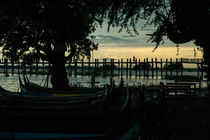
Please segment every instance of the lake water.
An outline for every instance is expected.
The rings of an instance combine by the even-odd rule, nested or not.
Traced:
[[[173,47],[161,46],[153,52],[154,48],[154,45],[153,47],[149,46],[143,47],[129,47],[109,46],[103,47],[104,46],[98,48],[98,50],[93,52],[92,55],[92,59],[96,58],[100,59],[107,58],[119,59],[123,58],[124,60],[128,58],[133,58],[133,56],[138,59],[141,58],[158,58],[156,59],[164,58],[162,59],[171,58],[202,58],[202,52],[195,49],[196,48],[195,46],[187,47],[180,47],[177,52],[177,47]],[[137,77],[133,73],[132,76],[122,76],[122,77],[126,84],[131,85],[136,84],[140,82],[146,84],[159,84],[159,82],[173,82],[173,80],[169,80],[161,79],[161,78],[158,73],[158,76],[154,78]],[[0,75],[0,85],[5,88],[12,91],[17,91],[19,86],[18,77],[18,75],[10,75],[9,77],[5,77],[2,73],[2,75]],[[69,80],[70,84],[80,83],[80,84],[88,86],[88,82],[90,82],[90,76],[70,76],[69,74]],[[43,79],[47,76],[39,75],[32,75],[28,78],[33,82],[38,84],[42,83],[43,86],[44,81]],[[102,85],[110,82],[110,77],[96,76],[95,79],[96,81],[101,82],[97,85]],[[121,76],[114,76],[113,78],[117,84],[120,82]],[[187,72],[183,74],[186,75],[197,75],[197,73],[195,72]],[[188,64],[183,66],[186,67],[190,67],[188,68],[196,67],[198,67],[194,65]],[[202,82],[202,87],[206,87],[206,82]],[[196,55],[194,55],[194,50],[196,50]]]
[[[173,80],[168,80],[163,77],[160,76],[160,72],[157,73],[157,76],[155,72],[154,71],[154,76],[144,77],[143,74],[140,76],[138,75],[137,77],[134,70],[133,72],[126,75],[125,72],[123,76],[117,75],[117,70],[113,77],[114,80],[117,85],[120,83],[121,77],[125,81],[125,85],[137,85],[141,83],[147,85],[152,85],[150,84],[157,85],[161,82],[165,83],[168,82],[176,82]],[[11,75],[11,74],[7,77],[2,74],[0,74],[0,85],[4,88],[11,91],[18,91],[19,89],[19,83],[18,76],[17,74]],[[75,76],[73,73],[72,75],[68,75],[69,83],[71,85],[77,84],[84,86],[90,86],[91,77],[86,75],[87,76],[83,76],[79,75]],[[30,81],[41,85],[44,86],[46,79],[47,76],[45,75],[28,75]],[[112,76],[106,76],[106,77],[99,75],[100,76],[95,76],[95,81],[100,83],[95,84],[97,85],[95,86],[103,86],[108,83],[110,82],[110,77]],[[185,71],[183,74],[183,75],[188,76],[197,76],[197,72],[195,71]],[[201,86],[202,88],[206,88],[207,87],[207,83],[204,77],[203,79],[205,80],[201,82]],[[202,74],[203,77],[205,76],[205,72],[203,76]],[[50,83],[48,86],[51,87]],[[197,87],[199,86],[198,84]]]

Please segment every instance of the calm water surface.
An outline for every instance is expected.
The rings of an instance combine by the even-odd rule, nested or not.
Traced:
[[[142,76],[140,77],[133,74],[131,75],[133,76],[122,76],[123,80],[125,81],[125,85],[137,85],[140,83],[142,83],[146,85],[150,85],[152,84],[156,85],[162,82],[166,83],[167,82],[174,82],[174,80],[169,80],[163,79],[162,80],[160,76],[154,76],[153,79],[151,76],[147,78]],[[19,89],[19,83],[18,76],[17,74],[11,75],[7,77],[2,74],[0,74],[0,85],[4,88],[11,91],[18,91]],[[85,86],[91,86],[89,82],[90,82],[90,76],[68,76],[69,82],[70,85],[75,84],[79,84]],[[44,75],[28,75],[30,81],[43,86],[45,85],[46,77],[48,76]],[[95,85],[99,86],[102,86],[110,82],[110,76],[104,77],[100,76],[96,76],[95,79],[96,82],[100,82],[99,83]],[[119,84],[121,79],[121,76],[114,76],[113,79],[114,79],[116,84]],[[201,85],[203,88],[207,87],[207,84],[204,80],[203,82],[202,80]],[[196,72],[188,72],[184,75],[196,75]],[[51,87],[51,83],[47,86]],[[155,75],[155,73],[153,74]]]

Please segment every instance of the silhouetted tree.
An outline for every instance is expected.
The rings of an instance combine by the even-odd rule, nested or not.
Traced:
[[[207,65],[207,69],[208,79],[210,79],[210,73],[209,69],[210,63],[210,58],[208,54],[210,47],[209,49],[210,42],[209,37],[210,39],[210,6],[209,2],[205,1],[195,2],[197,1],[185,1],[185,2],[177,0],[171,0],[170,3],[170,11],[166,14],[164,15],[159,12],[157,14],[160,18],[157,20],[161,23],[159,27],[163,29],[154,33],[158,34],[161,38],[165,35],[166,36],[172,41],[177,44],[180,44],[185,43],[190,41],[194,41],[194,44],[203,48],[203,57]]]
[[[129,26],[131,25],[136,33],[135,26],[136,20],[132,17],[135,12],[143,11],[143,13],[137,14],[135,19],[149,17],[159,3],[159,1],[155,2],[151,0],[143,1],[119,0],[65,0],[61,1],[53,0],[37,0],[33,1],[23,0],[0,0],[0,42],[3,47],[3,53],[13,61],[21,59],[25,62],[29,62],[32,63],[36,58],[40,57],[44,60],[49,61],[52,65],[52,82],[53,88],[68,88],[68,81],[65,66],[66,61],[70,59],[74,56],[84,55],[85,56],[90,56],[90,51],[97,48],[97,44],[94,44],[89,36],[94,31],[96,26],[101,25],[106,17],[109,21],[109,26],[121,26],[122,28],[126,28],[129,33]],[[127,21],[131,21],[131,23],[128,27]],[[68,52],[68,56],[64,54]]]
[[[109,13],[109,26],[113,25],[114,26],[121,26],[121,29],[126,29],[128,33],[132,33],[129,27],[132,26],[134,33],[138,34],[136,28],[136,24],[138,23],[138,19],[143,19],[147,20],[147,24],[151,24],[155,26],[156,30],[151,35],[150,41],[156,43],[156,48],[162,43],[164,43],[164,36],[166,37],[176,44],[180,44],[185,43],[190,41],[194,41],[195,45],[199,46],[203,48],[203,56],[206,64],[208,64],[207,72],[209,73],[208,77],[210,80],[210,58],[208,54],[210,51],[210,9],[210,5],[208,1],[193,1],[185,0],[187,1],[175,0],[157,0],[153,1],[149,0],[148,1],[140,0],[130,1],[132,0],[119,0],[117,5],[112,7]]]
[[[53,0],[45,1],[47,0],[37,0],[33,1],[25,0],[0,0],[0,44],[3,48],[3,54],[10,58],[11,61],[16,61],[20,59],[25,61],[30,59],[32,63],[36,58],[40,57],[44,60],[49,61],[52,65],[52,71],[51,71],[53,82],[53,88],[68,88],[68,81],[65,66],[66,61],[71,59],[74,56],[86,56],[90,57],[90,52],[95,49],[97,49],[98,45],[94,43],[90,37],[88,37],[95,29],[100,20],[97,20],[97,15],[96,15],[98,8],[94,6],[94,1],[86,0],[88,1],[78,0],[65,0],[61,1]]]
[[[165,43],[163,37],[166,36],[172,41],[177,44],[179,44],[194,40],[195,44],[204,48],[204,57],[208,65],[210,62],[207,56],[209,41],[209,4],[205,1],[200,2],[194,1],[164,0],[82,0],[65,0],[61,1],[51,0],[36,0],[32,1],[26,0],[0,0],[0,41],[5,54],[13,61],[20,59],[25,59],[26,54],[30,54],[31,58],[39,57],[52,63],[52,76],[55,82],[52,83],[54,88],[64,88],[68,87],[68,82],[65,67],[65,61],[76,55],[85,55],[90,56],[90,51],[97,48],[97,44],[93,43],[89,36],[94,31],[96,26],[101,25],[104,18],[108,19],[108,30],[112,27],[120,26],[122,28],[118,31],[126,30],[130,34],[134,33],[138,34],[136,26],[139,20],[140,19],[144,19],[148,22],[145,24],[152,24],[156,26],[156,31],[151,36],[150,42],[155,42],[157,48],[161,43]],[[68,55],[64,54],[68,51]]]

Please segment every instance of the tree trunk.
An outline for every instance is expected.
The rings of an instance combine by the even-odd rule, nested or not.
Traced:
[[[56,89],[62,90],[68,88],[69,86],[69,80],[67,78],[67,73],[65,67],[65,56],[63,51],[54,51],[53,55],[52,58],[53,56],[51,63],[52,63],[51,72],[51,83],[53,88]]]

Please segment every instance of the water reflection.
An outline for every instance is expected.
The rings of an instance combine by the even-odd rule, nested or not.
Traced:
[[[116,84],[119,84],[122,77],[125,82],[125,85],[136,85],[140,84],[151,85],[156,85],[160,83],[161,82],[165,83],[168,82],[176,82],[172,79],[164,79],[164,77],[161,77],[159,72],[156,76],[156,73],[154,73],[154,76],[149,75],[151,76],[146,77],[142,75],[135,75],[135,72],[134,72],[130,75],[131,74],[121,76],[119,75],[114,75],[113,78]],[[8,76],[10,77],[5,77],[2,73],[0,76],[0,85],[4,88],[11,91],[17,91],[19,90],[19,86],[18,75],[16,74]],[[79,84],[83,86],[91,86],[90,81],[91,83],[91,77],[88,75],[84,76],[78,75],[68,75],[69,83],[70,85]],[[28,77],[30,81],[43,86],[46,84],[46,75],[28,75]],[[94,84],[97,86],[103,86],[108,83],[110,82],[110,77],[112,76],[106,76],[106,77],[99,75],[100,76],[95,76],[95,81],[100,83]],[[183,74],[187,76],[192,76],[198,74],[195,72],[187,72]],[[207,83],[205,80],[201,82],[201,86],[202,88],[206,88],[207,87]],[[49,81],[48,87],[52,87]]]

